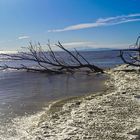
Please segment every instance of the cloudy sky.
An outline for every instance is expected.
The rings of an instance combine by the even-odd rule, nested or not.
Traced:
[[[20,47],[28,45],[28,41],[36,42],[40,41],[42,45],[47,44],[47,40],[50,39],[52,43],[56,43],[58,40],[62,42],[64,46],[69,48],[73,47],[102,48],[122,48],[126,47],[130,44],[134,43],[137,36],[140,35],[140,0],[0,0],[0,50],[16,50],[20,49]]]

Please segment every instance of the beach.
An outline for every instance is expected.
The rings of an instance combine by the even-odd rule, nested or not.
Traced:
[[[140,82],[139,80],[140,76],[138,70],[129,72],[122,71],[120,70],[132,69],[134,68],[126,67],[126,65],[123,65],[116,68],[105,71],[110,78],[105,82],[106,90],[102,92],[91,95],[80,97],[68,99],[65,101],[59,101],[55,102],[49,106],[49,109],[45,113],[41,115],[38,124],[29,134],[35,137],[33,139],[42,140],[76,140],[80,139],[85,140],[136,140],[140,139],[139,135],[140,131],[140,86],[139,88]]]
[[[140,29],[140,0],[60,0],[31,0],[0,0],[0,68],[0,140],[140,140]]]

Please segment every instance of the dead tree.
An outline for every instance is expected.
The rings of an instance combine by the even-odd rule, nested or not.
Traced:
[[[138,36],[138,37],[135,44],[130,46],[129,45],[129,49],[121,50],[120,51],[120,57],[123,61],[124,63],[132,66],[140,67],[140,36]]]
[[[6,60],[15,60],[19,62],[28,61],[28,62],[30,61],[36,63],[36,67],[28,66],[23,63],[18,66],[12,66],[5,64],[6,65],[1,65],[0,68],[1,70],[5,69],[9,69],[24,70],[36,72],[53,73],[58,74],[71,72],[69,73],[72,73],[77,71],[81,71],[83,69],[87,70],[94,72],[98,72],[103,73],[103,69],[102,69],[95,65],[90,63],[88,60],[75,49],[75,51],[74,52],[70,51],[63,46],[59,41],[56,45],[58,47],[68,56],[66,58],[59,54],[61,53],[54,51],[53,51],[51,46],[49,42],[47,45],[48,51],[45,51],[39,43],[35,45],[34,46],[31,42],[27,48],[28,51],[20,52],[16,54],[1,54],[0,57],[1,59]]]

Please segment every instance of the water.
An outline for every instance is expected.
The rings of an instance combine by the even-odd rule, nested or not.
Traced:
[[[118,57],[119,55],[119,51],[115,50],[116,51],[95,51],[79,52],[92,64],[94,64],[103,68],[110,68],[123,63],[120,57]],[[16,65],[17,67],[17,65],[20,66],[20,64],[24,64],[28,66],[33,65],[35,66],[35,63],[31,62],[21,61],[23,62],[19,61],[6,61],[4,62],[0,62],[0,64],[6,64],[12,66]],[[68,56],[65,52],[58,52],[58,56],[62,57],[65,60],[69,61]],[[79,59],[82,61],[83,61],[84,64],[86,62],[82,60],[84,59]]]
[[[12,136],[19,135],[15,134],[16,128],[15,124],[12,123],[15,118],[23,117],[35,114],[40,111],[51,101],[63,98],[82,95],[96,92],[104,89],[103,83],[106,78],[106,76],[98,74],[92,74],[88,75],[84,74],[64,75],[66,74],[60,75],[52,75],[36,73],[30,73],[22,71],[1,71],[0,76],[0,139],[8,139],[8,138],[12,140]],[[90,62],[95,64],[103,68],[110,68],[122,63],[122,61],[117,57],[119,53],[116,51],[104,51],[100,52],[83,52],[83,54]],[[0,62],[3,63],[7,63],[13,65],[18,65],[15,61],[7,62]],[[29,65],[34,65],[31,63],[25,62]],[[10,126],[10,132],[8,130]]]

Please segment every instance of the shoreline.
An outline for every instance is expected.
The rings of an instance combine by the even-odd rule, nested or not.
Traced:
[[[133,140],[139,138],[140,127],[140,123],[139,119],[140,113],[139,114],[140,108],[139,100],[140,96],[139,79],[140,77],[138,73],[134,72],[128,72],[118,71],[126,67],[123,65],[116,68],[107,71],[107,74],[110,75],[110,79],[105,82],[107,87],[106,91],[97,94],[89,95],[75,99],[69,101],[61,104],[61,101],[55,104],[54,108],[60,103],[61,107],[56,111],[55,109],[51,108],[47,114],[42,117],[37,129],[33,132],[36,134],[36,139],[41,139],[45,140],[45,139],[49,140],[54,139],[64,140],[69,139],[69,140],[84,139],[90,140],[94,139],[101,140]]]
[[[19,138],[15,137],[20,140],[25,139],[29,140],[33,139],[40,140],[79,140],[77,139],[86,140],[136,140],[140,139],[140,86],[139,88],[140,83],[139,79],[140,79],[139,73],[137,70],[133,72],[133,71],[129,72],[119,71],[122,70],[129,69],[133,69],[133,67],[126,67],[126,65],[122,65],[115,68],[105,71],[110,78],[105,82],[106,87],[104,91],[88,95],[77,97],[73,97],[56,101],[51,104],[45,108],[42,112],[34,116],[27,116],[25,120],[25,118],[19,119],[21,126],[24,120],[25,123],[25,127],[22,131],[26,136],[22,136]],[[26,127],[26,123],[30,122],[30,126]],[[19,130],[23,128],[19,128]]]
[[[12,107],[11,105],[9,109],[5,104],[0,106],[0,139],[6,140],[10,139],[9,140],[13,139],[20,140],[24,137],[29,140],[34,139],[34,136],[30,138],[28,138],[30,134],[31,133],[26,132],[26,130],[30,131],[30,129],[38,128],[37,127],[37,126],[40,121],[41,116],[46,113],[46,109],[48,110],[49,106],[50,104],[50,106],[56,102],[69,100],[69,97],[77,96],[81,96],[86,94],[95,93],[104,90],[104,86],[103,84],[106,79],[106,76],[104,75],[93,73],[88,74],[88,75],[84,73],[77,73],[73,75],[69,74],[70,75],[53,75],[49,77],[45,77],[45,75],[43,74],[37,74],[27,73],[25,72],[23,73],[19,71],[14,73],[10,71],[9,73],[8,77],[9,76],[12,78],[22,79],[21,75],[24,77],[23,82],[19,83],[21,79],[17,84],[21,85],[20,89],[19,91],[17,86],[15,89],[12,89],[17,96],[20,97],[17,95],[24,95],[21,99],[23,99],[23,102],[18,100],[18,102],[13,102]],[[14,98],[8,98],[12,103],[13,99]],[[25,91],[29,91],[30,94],[27,92],[24,94],[24,90]],[[24,84],[24,88],[25,87],[23,91],[21,90],[23,86]],[[13,84],[8,81],[10,84],[7,86],[11,86],[11,84]],[[36,78],[37,82],[33,83]],[[30,93],[31,89],[33,89],[32,93]],[[28,88],[28,84],[30,84],[30,87]],[[5,89],[3,85],[2,87]],[[13,94],[9,94],[7,95],[11,95]],[[3,111],[7,111],[6,113]],[[6,97],[6,93],[5,96],[3,97]]]

